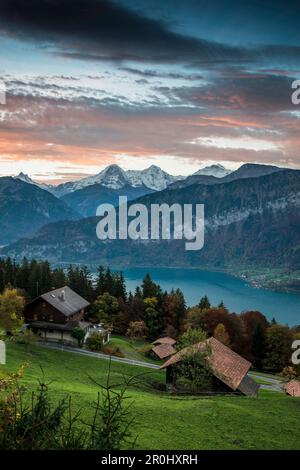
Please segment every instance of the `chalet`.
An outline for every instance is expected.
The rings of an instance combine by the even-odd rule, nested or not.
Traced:
[[[174,346],[176,342],[177,341],[172,338],[168,337],[158,338],[154,343],[153,341],[153,346],[151,350],[154,356],[160,359],[165,359],[176,353]]]
[[[58,342],[71,345],[77,345],[77,340],[71,335],[74,328],[79,327],[86,332],[86,338],[93,332],[100,334],[103,338],[105,344],[109,338],[109,332],[99,325],[95,326],[89,323],[84,321],[86,310],[90,303],[67,286],[51,291],[41,295],[26,305],[24,313],[25,321],[30,329],[37,334],[40,340]]]
[[[287,394],[294,397],[300,397],[300,381],[293,379],[284,385],[284,389],[286,393]]]
[[[161,369],[166,369],[166,381],[168,390],[176,392],[186,392],[186,389],[181,389],[181,386],[176,383],[176,364],[188,356],[199,351],[204,352],[210,349],[210,354],[208,357],[212,373],[212,384],[209,390],[198,390],[198,393],[213,394],[226,394],[230,393],[241,394],[254,397],[258,395],[259,385],[247,374],[252,364],[243,358],[213,337],[212,337],[205,342],[199,343],[189,348],[185,348],[172,356],[161,366]]]

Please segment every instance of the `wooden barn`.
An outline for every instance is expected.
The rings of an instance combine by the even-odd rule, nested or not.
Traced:
[[[38,297],[26,305],[24,313],[25,321],[28,325],[42,340],[49,341],[60,342],[68,344],[77,344],[76,340],[72,337],[72,330],[76,327],[80,327],[88,333],[90,327],[89,323],[83,321],[87,307],[91,304],[67,286],[50,291]]]
[[[209,347],[210,351],[208,359],[212,374],[212,380],[209,390],[198,389],[196,393],[211,394],[241,394],[253,397],[258,395],[259,386],[248,374],[251,363],[211,336],[205,343],[198,343],[190,348],[186,348],[178,352],[169,358],[160,368],[166,369],[166,384],[168,390],[178,393],[187,392],[186,388],[182,388],[176,381],[176,364],[181,361],[186,357],[198,352],[205,352]]]

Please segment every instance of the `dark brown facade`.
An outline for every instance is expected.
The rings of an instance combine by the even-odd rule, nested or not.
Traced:
[[[46,301],[42,298],[37,298],[32,302],[25,307],[24,315],[26,323],[30,323],[36,321],[41,321],[57,323],[61,324],[65,324],[71,321],[81,321],[84,316],[85,310],[83,309],[68,316],[66,316],[60,311]]]

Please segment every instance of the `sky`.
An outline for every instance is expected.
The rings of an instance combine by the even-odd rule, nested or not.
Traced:
[[[291,102],[293,80],[300,79],[300,5],[290,1],[253,0],[248,2],[216,0],[64,0],[0,0],[0,176],[25,172],[37,180],[56,184],[95,174],[109,164],[117,164],[126,169],[142,169],[154,164],[173,174],[190,174],[207,165],[218,162],[233,170],[246,161],[300,169],[300,107]]]

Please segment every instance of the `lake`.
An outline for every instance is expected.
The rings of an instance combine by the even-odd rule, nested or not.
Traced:
[[[274,317],[278,322],[292,326],[300,323],[300,294],[276,292],[265,289],[252,287],[242,280],[224,273],[190,269],[146,268],[123,269],[126,281],[127,288],[132,291],[141,283],[145,273],[149,273],[155,282],[160,284],[164,290],[170,290],[177,287],[181,289],[185,295],[186,301],[189,306],[197,304],[202,296],[207,295],[213,305],[218,305],[222,300],[227,308],[231,311],[239,313],[245,310],[257,310],[261,312],[270,320]]]

